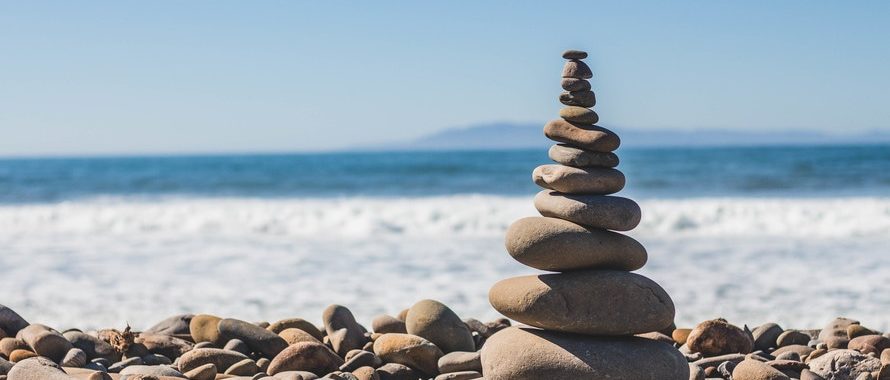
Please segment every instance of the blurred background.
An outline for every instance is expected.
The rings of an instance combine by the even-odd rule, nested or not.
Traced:
[[[629,178],[623,194],[640,202],[644,215],[640,226],[629,234],[647,246],[651,261],[641,272],[659,282],[674,298],[679,326],[718,316],[753,326],[770,320],[797,329],[815,326],[843,314],[876,328],[890,328],[890,254],[890,98],[889,3],[816,2],[548,2],[226,2],[77,3],[49,1],[0,4],[0,284],[3,302],[27,318],[57,326],[146,326],[173,313],[204,312],[257,321],[299,316],[315,320],[329,303],[346,304],[364,321],[381,312],[394,313],[422,298],[440,299],[464,317],[496,318],[487,300],[488,287],[503,277],[535,272],[513,261],[502,246],[505,229],[517,218],[534,215],[532,169],[549,162],[543,124],[558,115],[563,49],[588,50],[600,123],[621,135],[620,168]]]

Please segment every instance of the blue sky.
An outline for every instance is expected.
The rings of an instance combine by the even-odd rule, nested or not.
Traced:
[[[543,122],[557,115],[561,51],[570,47],[589,51],[602,126],[643,128],[799,129],[840,132],[890,129],[890,2],[764,1],[645,1],[598,2],[586,1],[364,1],[169,1],[123,2],[18,1],[0,4],[0,155],[291,151],[332,149],[412,138],[446,128],[498,121]]]

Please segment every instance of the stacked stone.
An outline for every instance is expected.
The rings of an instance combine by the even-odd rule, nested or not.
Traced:
[[[550,121],[544,128],[545,136],[558,143],[549,150],[549,157],[559,164],[543,165],[534,170],[533,181],[544,189],[534,199],[535,206],[542,216],[525,218],[514,223],[507,232],[506,247],[513,258],[530,267],[555,273],[516,277],[500,281],[491,288],[489,296],[492,306],[504,315],[531,327],[511,327],[492,336],[482,349],[483,374],[487,380],[513,379],[581,379],[686,380],[689,375],[689,367],[684,357],[669,344],[633,335],[671,329],[675,312],[672,300],[660,286],[648,278],[631,272],[641,268],[647,261],[646,249],[632,238],[614,231],[627,231],[636,227],[642,217],[640,207],[630,199],[611,195],[623,189],[626,177],[615,168],[620,161],[614,152],[621,140],[614,132],[596,125],[600,118],[591,108],[597,102],[589,81],[593,71],[581,60],[587,57],[587,52],[568,50],[562,56],[567,59],[562,75],[562,93],[558,99],[566,106],[560,112],[561,119]]]

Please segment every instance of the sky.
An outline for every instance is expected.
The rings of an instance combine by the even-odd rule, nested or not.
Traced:
[[[601,125],[659,129],[803,130],[845,134],[869,130],[890,131],[890,2],[882,1],[706,1],[177,1],[0,1],[0,156],[183,153],[320,151],[411,139],[441,130],[494,122],[543,122],[557,116],[562,51],[570,48],[588,50]]]

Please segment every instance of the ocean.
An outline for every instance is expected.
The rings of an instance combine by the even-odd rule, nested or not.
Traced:
[[[489,319],[499,316],[487,303],[487,289],[500,278],[537,272],[513,261],[503,247],[504,232],[513,220],[536,214],[531,200],[538,189],[531,181],[531,170],[549,161],[544,150],[401,152],[196,156],[0,159],[0,285],[4,289],[2,302],[32,321],[59,327],[145,327],[171,314],[201,312],[252,320],[300,317],[319,322],[322,309],[332,303],[347,305],[363,323],[380,313],[394,313],[425,297],[442,300],[462,316]],[[629,234],[647,246],[651,261],[639,272],[656,280],[672,295],[681,327],[716,316],[749,326],[772,320],[787,328],[819,327],[835,316],[847,315],[875,328],[890,328],[890,145],[711,148],[621,148],[619,169],[627,175],[627,188],[619,194],[637,200],[643,210],[643,223]]]

